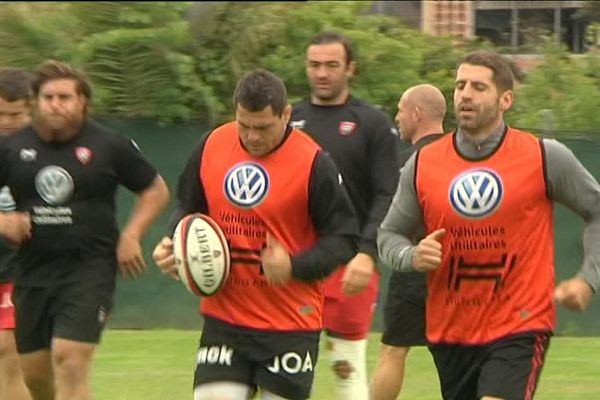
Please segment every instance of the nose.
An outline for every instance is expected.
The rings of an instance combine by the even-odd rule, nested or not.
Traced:
[[[253,129],[248,129],[246,132],[246,140],[251,143],[255,143],[259,141],[260,140],[260,136],[259,132]]]
[[[59,96],[52,96],[48,101],[49,106],[53,109],[56,109],[60,108],[60,99],[57,97]]]
[[[471,86],[468,84],[464,86],[465,87],[461,90],[460,95],[461,99],[471,99],[473,91],[472,90]]]
[[[316,68],[315,75],[318,77],[326,77],[328,74],[327,67],[324,65],[320,65]]]

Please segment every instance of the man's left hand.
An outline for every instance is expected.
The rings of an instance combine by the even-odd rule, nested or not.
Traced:
[[[572,311],[584,311],[589,305],[592,299],[593,291],[591,287],[584,279],[576,277],[562,282],[559,284],[555,290],[555,297],[556,301]]]
[[[140,241],[134,237],[125,233],[121,234],[117,248],[117,256],[119,271],[123,277],[128,277],[135,278],[141,275],[147,268],[142,252]]]
[[[346,266],[346,270],[342,278],[342,290],[345,295],[355,295],[363,291],[367,287],[376,268],[375,262],[371,256],[365,253],[358,253]]]
[[[278,240],[267,231],[266,242],[266,247],[261,252],[261,258],[263,271],[268,283],[275,285],[280,285],[284,284],[290,280],[292,276],[292,269],[291,260],[288,252]]]

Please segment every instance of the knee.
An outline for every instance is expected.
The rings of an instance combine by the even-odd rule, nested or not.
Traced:
[[[340,379],[348,379],[355,370],[354,366],[347,360],[338,360],[333,362],[331,368],[335,376]]]
[[[54,349],[52,356],[52,364],[56,372],[73,376],[84,374],[88,367],[88,359],[85,355],[71,349]]]
[[[410,347],[383,345],[380,351],[380,361],[385,362],[391,362],[396,364],[401,363],[405,363],[408,354],[410,349]]]

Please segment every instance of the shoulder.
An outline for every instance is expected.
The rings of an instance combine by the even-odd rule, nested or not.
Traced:
[[[539,140],[541,140],[542,148],[545,154],[546,160],[555,163],[562,163],[574,157],[573,152],[563,143],[555,139],[544,138]]]
[[[292,106],[293,113],[297,112],[301,112],[305,111],[310,108],[310,102],[307,100],[302,100],[292,105],[294,106]]]
[[[4,136],[0,136],[0,146],[6,148],[19,148],[23,146],[31,145],[32,141],[37,135],[34,129],[30,126],[19,130],[12,135]]]
[[[373,120],[377,120],[382,121],[387,123],[391,122],[390,118],[380,109],[360,99],[351,96],[347,104],[349,108],[351,108],[360,115],[366,118]]]

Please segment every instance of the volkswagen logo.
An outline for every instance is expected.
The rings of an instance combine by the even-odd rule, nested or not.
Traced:
[[[258,164],[250,162],[243,162],[232,167],[226,175],[224,185],[224,191],[226,196],[234,205],[244,208],[251,208],[256,206],[262,202],[269,190],[269,178],[264,168]]]
[[[498,207],[502,201],[503,193],[503,188],[502,181],[499,176],[495,171],[488,169],[475,169],[464,172],[455,178],[451,184],[449,196],[450,202],[454,210],[460,215],[468,218],[477,219],[491,215]]]
[[[63,168],[56,166],[48,166],[41,169],[35,177],[35,186],[38,193],[49,205],[58,205],[63,204],[69,200],[73,192],[74,188],[73,180],[69,173]]]

